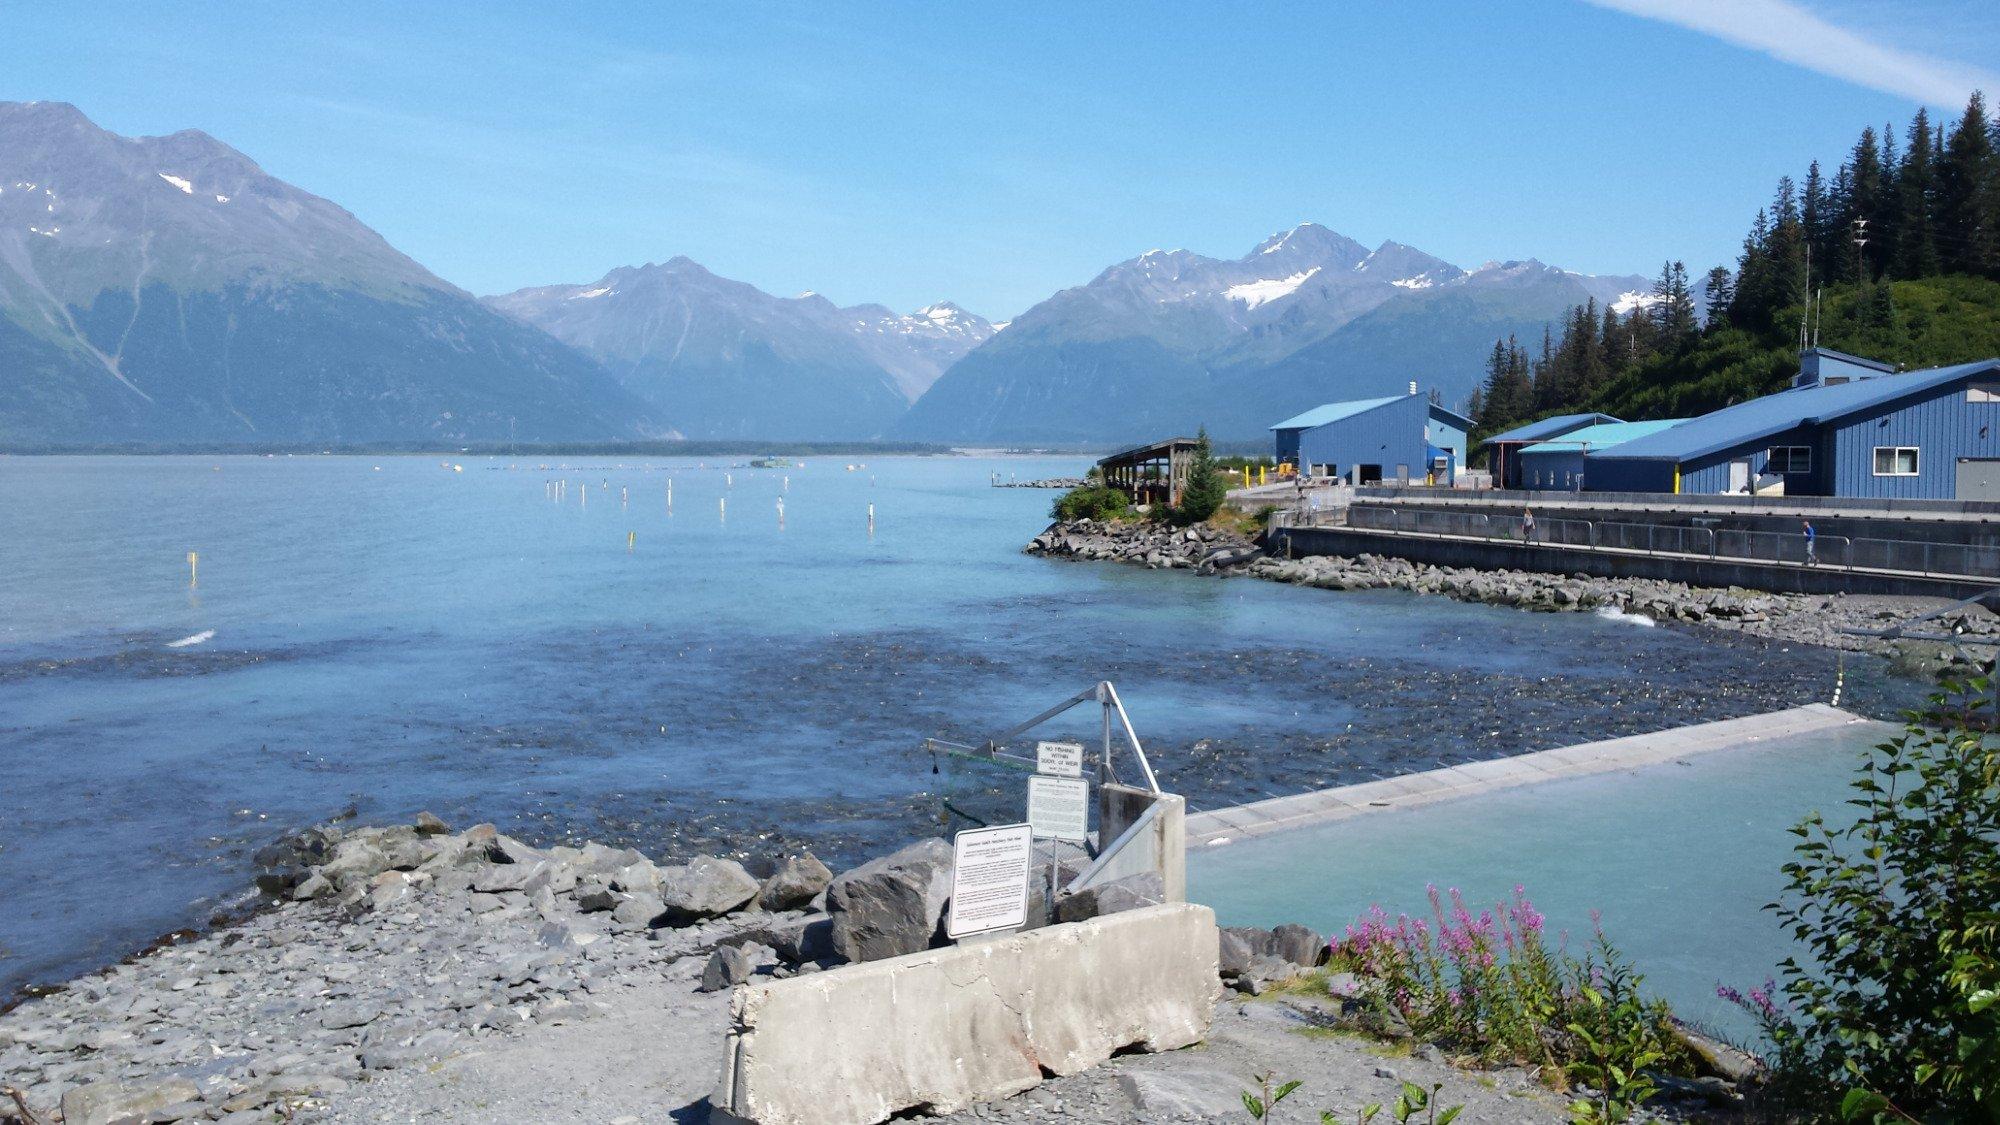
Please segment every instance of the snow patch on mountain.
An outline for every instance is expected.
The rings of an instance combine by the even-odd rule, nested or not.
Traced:
[[[568,300],[595,299],[614,292],[614,288],[606,286],[594,288],[576,293],[565,299]]]
[[[1258,280],[1231,286],[1225,290],[1225,298],[1244,302],[1246,309],[1255,308],[1290,295],[1315,274],[1320,273],[1320,267],[1316,267],[1282,278]]]
[[[157,174],[160,179],[177,188],[185,194],[193,194],[193,187],[190,181],[184,178],[162,172]]]
[[[1649,308],[1659,304],[1664,299],[1649,292],[1629,291],[1619,295],[1610,305],[1612,311],[1620,315],[1628,314],[1637,309]]]
[[[1393,280],[1391,284],[1401,288],[1414,290],[1430,288],[1435,283],[1433,279],[1427,276],[1413,277]]]

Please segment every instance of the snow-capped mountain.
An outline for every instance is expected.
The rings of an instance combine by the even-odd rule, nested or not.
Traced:
[[[589,360],[546,336],[497,315],[402,254],[341,207],[266,174],[252,159],[198,130],[131,139],[102,130],[70,104],[0,102],[0,438],[16,441],[366,441],[426,439],[568,439],[637,436],[644,409]]]
[[[486,299],[490,306],[542,330],[598,359],[631,391],[652,404],[684,435],[702,438],[797,439],[866,438],[884,432],[951,364],[994,333],[990,323],[945,301],[904,317],[878,304],[843,308],[814,291],[787,299],[717,275],[683,256],[664,263],[618,268],[590,284],[535,287]]]
[[[1184,250],[1153,250],[1108,268],[1087,284],[1062,291],[1027,311],[949,370],[898,425],[896,435],[923,440],[1007,443],[1122,441],[1205,424],[1220,437],[1259,437],[1271,422],[1324,401],[1399,393],[1413,379],[1457,402],[1475,386],[1494,338],[1513,332],[1538,337],[1543,324],[1591,297],[1603,302],[1650,289],[1639,277],[1591,278],[1530,261],[1489,263],[1471,272],[1402,243],[1384,242],[1372,250],[1319,224],[1305,223],[1266,240],[1238,259],[1216,259]]]

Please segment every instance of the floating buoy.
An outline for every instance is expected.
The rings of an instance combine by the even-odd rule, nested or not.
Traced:
[[[198,551],[188,551],[187,558],[190,574],[190,588],[196,587],[198,579]]]
[[[628,553],[634,552],[636,541],[636,531],[628,531],[628,542],[627,540]]]

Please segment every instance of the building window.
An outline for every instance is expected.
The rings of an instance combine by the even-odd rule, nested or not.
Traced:
[[[1917,447],[1873,447],[1873,470],[1875,476],[1918,476],[1919,452]]]
[[[1770,473],[1810,473],[1812,469],[1812,448],[1807,446],[1780,446],[1769,449],[1766,471]]]
[[[2000,402],[2000,383],[1992,382],[1971,383],[1967,388],[1965,401],[1972,403],[1993,403]]]

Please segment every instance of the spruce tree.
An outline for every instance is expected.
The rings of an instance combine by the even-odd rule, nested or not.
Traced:
[[[1840,225],[1847,249],[1840,260],[1846,265],[1839,278],[1848,282],[1866,282],[1878,274],[1881,268],[1881,253],[1885,245],[1880,220],[1886,197],[1884,172],[1876,135],[1872,127],[1864,130],[1854,149],[1846,169],[1847,189]]]
[[[1189,470],[1188,480],[1182,491],[1180,505],[1173,512],[1174,519],[1181,524],[1191,524],[1205,521],[1219,509],[1226,498],[1227,487],[1213,455],[1212,446],[1204,425],[1199,431]]]
[[[1895,178],[1898,199],[1894,235],[1894,259],[1891,272],[1897,278],[1914,279],[1933,276],[1939,272],[1940,262],[1933,227],[1933,216],[1937,202],[1935,158],[1927,110],[1920,108],[1910,126],[1905,154]]]
[[[1706,301],[1705,310],[1706,322],[1712,328],[1719,328],[1727,323],[1728,308],[1733,298],[1735,285],[1734,275],[1726,267],[1716,266],[1706,276],[1704,284]]]
[[[1996,156],[1994,129],[1987,119],[1983,96],[1975,91],[1948,140],[1938,169],[1937,186],[1941,259],[1948,271],[2000,278],[2000,156]]]

